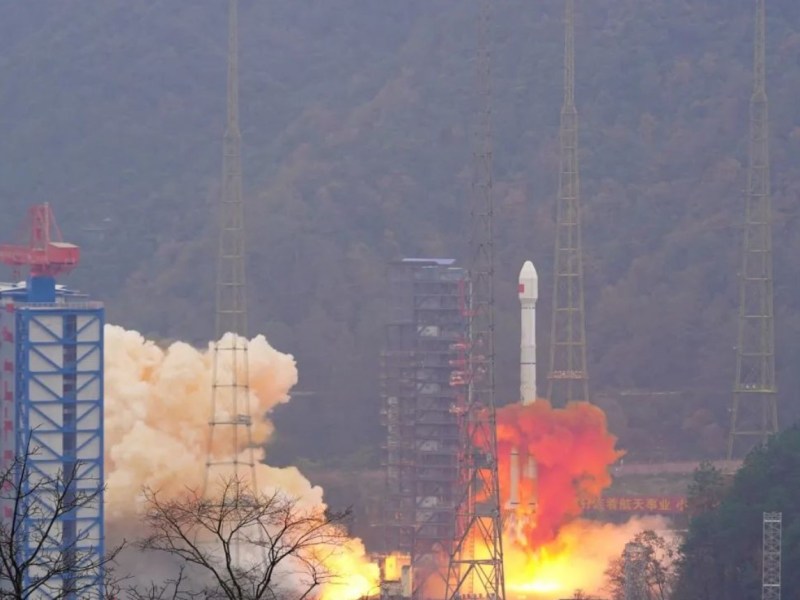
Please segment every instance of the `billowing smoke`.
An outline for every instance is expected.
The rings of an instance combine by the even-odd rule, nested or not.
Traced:
[[[619,557],[626,543],[643,529],[664,529],[667,523],[661,517],[635,518],[622,525],[607,524],[581,519],[581,501],[597,498],[611,483],[609,468],[623,453],[615,449],[616,438],[608,432],[605,414],[597,407],[588,403],[572,403],[561,409],[554,408],[544,399],[529,405],[512,404],[498,410],[498,462],[502,505],[507,506],[510,484],[510,458],[512,447],[518,451],[520,465],[523,469],[531,456],[536,464],[536,478],[522,477],[519,484],[519,505],[508,508],[504,538],[504,561],[507,587],[510,598],[521,597],[540,600],[551,600],[570,596],[577,589],[604,596],[605,572],[612,560]]]
[[[498,453],[502,504],[506,504],[509,487],[509,459],[512,446],[518,449],[523,465],[529,455],[534,458],[537,470],[536,481],[523,479],[520,483],[520,506],[522,510],[536,502],[535,519],[527,518],[519,520],[519,537],[517,543],[533,548],[538,548],[554,540],[562,526],[581,514],[580,499],[597,498],[602,490],[610,485],[609,467],[623,454],[615,448],[616,438],[608,432],[605,415],[600,408],[588,403],[572,403],[563,409],[555,409],[544,399],[528,405],[516,404],[504,407],[498,411]]]
[[[136,332],[110,325],[105,328],[105,354],[106,514],[112,530],[125,531],[124,524],[133,523],[141,508],[141,491],[145,486],[158,491],[163,498],[177,497],[190,489],[201,490],[207,460],[213,357],[211,350],[202,351],[179,341],[163,349]],[[273,349],[262,335],[247,341],[250,393],[248,401],[253,421],[253,444],[261,449],[273,430],[272,424],[265,416],[274,406],[289,401],[289,391],[299,378],[293,357]],[[378,568],[366,560],[363,544],[355,538],[348,542],[329,567],[345,582],[323,596],[343,600],[359,597],[375,584]],[[265,493],[281,490],[308,508],[324,508],[322,488],[313,485],[294,467],[274,468],[260,463],[264,452],[256,452],[258,487]],[[234,446],[232,438],[222,433],[215,436],[212,454],[215,458],[229,457]],[[237,451],[246,451],[246,440],[238,440]],[[214,477],[224,477],[225,473],[215,468]],[[220,343],[232,343],[230,336]],[[230,363],[222,368],[234,368]]]

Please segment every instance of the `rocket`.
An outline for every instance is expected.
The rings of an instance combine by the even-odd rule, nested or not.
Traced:
[[[537,393],[536,384],[536,304],[538,297],[538,276],[532,261],[526,261],[520,272],[518,284],[518,293],[521,311],[520,382],[520,401],[524,406],[536,402]],[[524,471],[520,472],[520,456],[518,448],[512,448],[509,461],[510,475],[510,486],[509,503],[510,507],[516,507],[519,503],[519,484],[521,475],[526,479],[535,480],[537,476],[536,462],[532,456],[526,456]]]
[[[538,278],[536,270],[531,261],[525,261],[519,276],[518,291],[521,308],[521,336],[520,359],[520,400],[523,405],[534,403],[537,397],[536,374],[536,304],[538,297]]]

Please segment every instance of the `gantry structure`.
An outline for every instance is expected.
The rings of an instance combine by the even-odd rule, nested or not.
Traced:
[[[446,600],[458,600],[472,594],[496,600],[505,600],[505,589],[497,455],[495,400],[494,288],[493,173],[490,30],[492,6],[491,0],[482,0],[480,11],[478,40],[477,83],[479,108],[475,136],[473,163],[473,203],[471,211],[471,231],[468,300],[466,308],[469,319],[466,392],[454,407],[460,422],[459,488],[455,509],[455,531],[449,559],[445,596]]]
[[[385,547],[387,553],[398,551],[408,555],[411,572],[411,598],[423,598],[426,591],[442,587],[442,556],[448,555],[453,537],[460,448],[459,422],[453,409],[465,384],[467,319],[463,309],[466,272],[451,259],[408,258],[391,263],[388,270],[390,299],[382,361],[383,423],[388,434],[383,456],[386,470]]]
[[[756,443],[764,442],[778,430],[773,301],[773,273],[770,180],[768,100],[766,90],[766,48],[765,0],[757,0],[756,7],[754,53],[754,86],[750,104],[749,147],[749,162],[743,240],[742,262],[739,274],[739,304],[736,364],[727,455],[731,459],[748,450]]]
[[[564,98],[561,111],[560,132],[560,165],[554,259],[554,277],[549,369],[547,381],[547,396],[554,406],[562,406],[571,401],[589,401],[586,344],[581,226],[580,187],[578,156],[578,115],[575,102],[574,0],[565,0]]]

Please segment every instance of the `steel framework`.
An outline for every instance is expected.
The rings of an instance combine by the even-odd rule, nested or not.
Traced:
[[[102,565],[105,555],[103,494],[104,479],[103,400],[103,334],[104,312],[100,303],[71,299],[63,294],[49,302],[34,302],[14,292],[2,295],[3,310],[0,315],[3,401],[4,407],[3,464],[8,465],[27,448],[36,449],[27,459],[29,475],[20,480],[19,497],[26,498],[40,482],[56,481],[61,473],[73,481],[65,497],[68,501],[78,495],[96,496],[95,501],[64,514],[47,537],[40,539],[42,530],[37,523],[21,522],[23,533],[22,559],[35,556],[44,563],[61,557],[72,562],[62,576],[56,575],[39,591],[43,598],[75,598],[77,588],[90,597],[103,598],[104,572]],[[35,562],[23,574],[27,586],[45,574]],[[28,513],[32,519],[47,518],[48,511],[56,509],[40,498],[38,509]],[[13,519],[11,507],[4,504],[2,519]],[[69,576],[77,570],[85,574]]]
[[[762,600],[780,600],[781,594],[781,588],[782,512],[763,512],[762,587]]]
[[[624,586],[624,600],[646,600],[650,597],[647,592],[646,569],[646,555],[644,549],[641,544],[632,542],[625,545],[623,556]]]
[[[778,432],[777,393],[775,376],[773,294],[773,269],[772,250],[768,108],[765,68],[765,0],[757,0],[756,9],[754,53],[754,88],[750,103],[749,164],[743,242],[742,266],[739,275],[740,288],[736,364],[727,455],[730,460],[737,454],[736,441],[740,438],[755,438],[763,443],[772,434]]]
[[[463,353],[467,331],[467,320],[462,307],[463,291],[466,273],[449,259],[406,259],[389,265],[389,282],[391,315],[387,324],[385,347],[382,358],[383,416],[387,432],[385,451],[386,485],[385,544],[387,552],[400,551],[409,554],[412,576],[412,598],[421,598],[431,576],[442,572],[441,557],[448,555],[453,533],[459,446],[458,421],[452,410],[462,385],[466,361]]]
[[[245,239],[242,191],[241,140],[239,121],[238,43],[238,0],[229,0],[227,87],[227,118],[223,141],[223,169],[221,203],[221,216],[216,293],[216,321],[213,356],[212,403],[204,490],[208,491],[211,475],[215,467],[220,467],[238,479],[246,475],[252,488],[256,490],[255,456],[252,441],[252,420],[249,404],[249,371],[247,347],[247,319],[245,275]],[[224,436],[222,444],[230,444],[227,450],[215,449],[220,435]],[[248,472],[240,474],[240,466],[244,466]]]
[[[467,376],[467,392],[461,405],[456,407],[460,423],[459,491],[455,512],[455,534],[449,561],[445,599],[456,600],[472,593],[494,600],[505,600],[505,589],[497,453],[495,402],[494,292],[493,181],[492,169],[491,66],[490,40],[491,0],[483,0],[480,12],[477,72],[480,108],[475,138],[471,248],[472,253],[469,274],[470,289],[468,297],[469,332]]]
[[[554,274],[550,358],[547,396],[555,406],[561,406],[571,401],[589,401],[586,359],[586,346],[581,228],[580,187],[578,156],[578,115],[575,103],[574,83],[575,78],[574,35],[574,0],[565,0],[564,98],[561,113],[560,136],[560,166],[554,260]]]

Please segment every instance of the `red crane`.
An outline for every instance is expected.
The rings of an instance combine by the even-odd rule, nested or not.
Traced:
[[[21,267],[29,266],[31,277],[52,277],[69,272],[77,266],[80,252],[79,247],[73,244],[64,242],[51,208],[47,203],[32,206],[29,210],[29,241],[27,246],[22,245],[0,244],[0,262],[12,266],[17,273]]]

